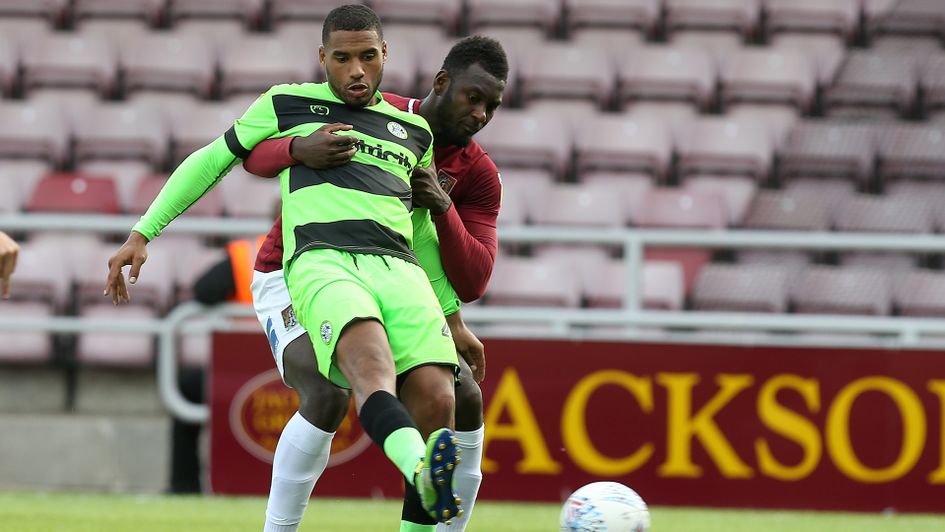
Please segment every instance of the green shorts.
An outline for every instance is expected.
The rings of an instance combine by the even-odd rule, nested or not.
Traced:
[[[288,270],[287,285],[298,320],[308,332],[315,350],[319,371],[339,387],[350,388],[349,383],[336,364],[334,353],[337,340],[350,322],[363,319],[376,319],[386,330],[398,375],[421,365],[447,365],[458,368],[456,350],[440,305],[424,272],[419,266],[395,257],[347,253],[331,249],[307,251],[296,258]]]

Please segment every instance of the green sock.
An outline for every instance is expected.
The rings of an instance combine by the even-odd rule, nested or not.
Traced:
[[[407,521],[401,519],[400,526],[400,532],[430,532],[436,530],[437,524],[428,525],[430,524],[420,524]]]
[[[412,427],[403,427],[389,434],[384,441],[383,446],[384,453],[396,466],[408,481],[412,484],[416,467],[426,451],[426,445],[417,429]]]

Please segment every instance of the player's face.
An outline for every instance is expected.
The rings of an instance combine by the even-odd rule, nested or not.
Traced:
[[[361,107],[374,103],[374,97],[382,78],[383,66],[387,56],[387,47],[375,30],[367,31],[335,31],[330,33],[327,41],[319,50],[320,63],[325,69],[329,85],[336,96],[350,106]]]
[[[447,83],[445,93],[437,107],[437,122],[439,131],[433,131],[439,145],[468,145],[472,137],[490,121],[497,108],[501,105],[505,82],[490,74],[477,64],[474,64],[451,78],[442,71],[437,79],[436,83]]]

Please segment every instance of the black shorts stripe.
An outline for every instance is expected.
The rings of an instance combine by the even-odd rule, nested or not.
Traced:
[[[419,266],[418,260],[410,249],[404,236],[389,228],[373,220],[359,219],[320,223],[316,222],[296,226],[294,230],[296,249],[292,259],[307,251],[315,249],[335,249],[352,253],[394,256]]]
[[[345,123],[355,126],[355,130],[361,133],[380,140],[396,143],[410,150],[420,160],[432,141],[432,135],[427,129],[382,113],[369,110],[353,109],[338,103],[324,100],[293,95],[277,94],[272,97],[274,111],[278,120],[279,131],[283,132],[300,125],[310,123]],[[396,136],[387,128],[390,122],[396,122],[402,126],[407,135],[406,140]]]
[[[251,151],[242,146],[235,131],[235,127],[230,127],[224,134],[224,138],[228,148],[233,155],[245,160],[250,154]]]
[[[301,165],[291,166],[289,178],[289,189],[290,193],[306,187],[327,183],[331,184],[340,188],[355,190],[381,196],[395,197],[401,200],[409,212],[412,204],[412,191],[408,184],[394,175],[375,166],[352,161],[343,165],[328,169],[316,170]]]

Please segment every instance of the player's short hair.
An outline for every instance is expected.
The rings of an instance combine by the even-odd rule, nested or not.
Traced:
[[[379,37],[383,39],[382,27],[380,19],[372,9],[364,5],[358,4],[347,4],[335,8],[329,12],[323,24],[322,39],[323,44],[327,42],[330,34],[335,31],[376,31]]]
[[[487,72],[499,80],[506,81],[509,69],[506,53],[500,43],[496,40],[485,36],[475,35],[464,38],[456,43],[450,50],[443,62],[442,69],[452,76],[475,64],[479,65]]]

